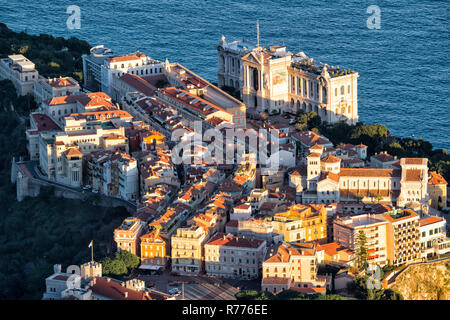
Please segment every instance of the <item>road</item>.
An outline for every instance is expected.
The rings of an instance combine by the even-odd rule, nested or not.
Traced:
[[[237,286],[242,285],[247,289],[260,290],[260,279],[251,280],[221,279],[204,275],[180,276],[174,276],[170,275],[169,271],[165,271],[160,275],[139,275],[137,278],[146,282],[146,284],[152,283],[154,286],[153,288],[159,291],[166,292],[173,288],[178,288],[180,294],[176,299],[182,299],[182,283],[184,280],[184,300],[236,300],[235,295],[238,291]]]

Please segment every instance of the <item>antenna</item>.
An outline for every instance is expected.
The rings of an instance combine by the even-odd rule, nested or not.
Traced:
[[[259,33],[260,35],[259,28],[259,20],[257,20],[257,25],[256,23],[257,29],[257,47],[261,46],[260,45],[260,37]]]

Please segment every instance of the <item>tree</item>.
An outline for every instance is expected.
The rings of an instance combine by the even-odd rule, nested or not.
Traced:
[[[115,260],[121,260],[125,265],[128,269],[136,268],[138,267],[140,263],[140,259],[136,255],[129,252],[125,250],[121,250],[116,252],[114,256]]]
[[[119,276],[123,275],[127,273],[127,268],[125,264],[122,260],[112,259],[108,257],[106,258],[101,260],[102,268],[102,273],[106,275],[112,275]]]
[[[299,122],[299,124],[298,122],[295,126],[296,130],[301,131],[303,131],[307,129],[307,124]]]
[[[356,250],[357,266],[359,270],[361,270],[365,269],[366,261],[368,256],[367,245],[367,239],[364,231],[361,229],[358,233],[356,240]]]

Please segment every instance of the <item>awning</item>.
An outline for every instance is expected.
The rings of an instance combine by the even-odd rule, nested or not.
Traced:
[[[162,267],[163,266],[151,265],[142,265],[138,268],[140,269],[147,270],[154,270],[156,271],[161,269]]]

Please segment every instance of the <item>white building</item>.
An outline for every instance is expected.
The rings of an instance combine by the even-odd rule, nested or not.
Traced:
[[[252,211],[252,206],[249,204],[251,203],[243,203],[239,205],[234,207],[233,210],[230,214],[230,220],[247,220],[251,217]]]
[[[60,97],[80,93],[80,87],[77,81],[71,77],[45,78],[40,75],[34,86],[34,90],[33,92],[35,101],[39,105],[45,100],[50,99],[54,97]]]
[[[114,77],[118,78],[127,73],[140,76],[147,76],[161,74],[163,73],[163,63],[153,59],[140,52],[136,52],[136,53],[123,56],[111,57],[105,59],[103,64],[101,67],[101,90],[112,97]]]
[[[241,78],[241,58],[256,47],[245,40],[241,40],[230,42],[226,42],[225,36],[222,36],[221,41],[217,46],[218,58],[218,85],[220,88],[225,86],[234,88],[236,90],[241,91],[242,87]]]
[[[422,258],[425,258],[437,255],[437,254],[441,255],[450,252],[450,239],[446,237],[446,221],[444,218],[433,216],[429,216],[423,218],[419,220],[420,246]]]
[[[8,58],[0,59],[0,79],[11,80],[15,87],[18,95],[22,96],[28,94],[33,94],[34,85],[38,79],[39,75],[38,71],[35,68],[35,64],[24,56],[20,54],[18,55],[9,55]]]
[[[61,270],[61,265],[54,265],[54,274],[46,278],[45,283],[46,281],[46,290],[43,296],[42,300],[59,300],[62,298],[62,294],[65,290],[70,289],[79,289],[81,284],[81,278],[79,274],[63,273]]]
[[[113,56],[113,51],[101,45],[90,48],[90,55],[85,55],[87,54],[82,55],[83,65],[83,76],[84,82],[83,86],[88,89],[92,91],[99,91],[101,88],[102,79],[101,81],[102,73],[101,68],[105,61],[107,59]]]
[[[296,54],[287,51],[285,46],[275,45],[268,48],[258,47],[248,52],[241,60],[241,68],[242,97],[247,108],[252,108],[259,112],[275,113],[284,111],[297,112],[301,110],[305,112],[315,111],[323,120],[332,123],[344,121],[350,124],[355,124],[358,120],[357,87],[358,73],[349,69],[345,70],[319,62],[307,57],[302,51]]]

